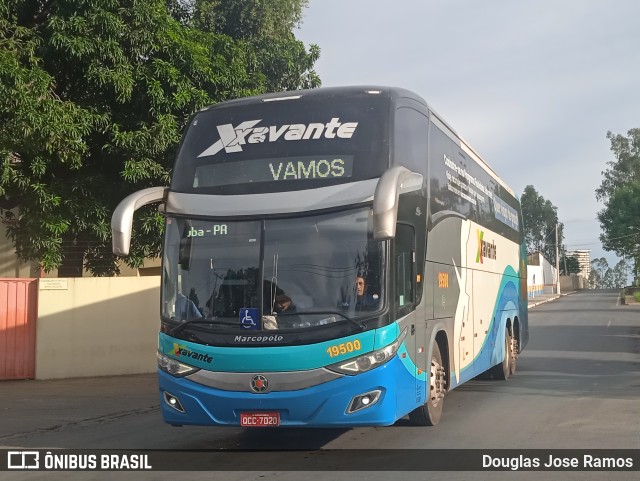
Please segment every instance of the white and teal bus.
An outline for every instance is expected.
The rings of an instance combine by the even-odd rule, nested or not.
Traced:
[[[198,112],[190,121],[179,150],[170,187],[149,188],[128,196],[117,208],[112,219],[114,253],[128,254],[134,210],[145,204],[161,201],[166,220],[162,270],[158,359],[160,396],[164,420],[171,425],[275,426],[341,427],[390,425],[406,415],[417,425],[435,425],[440,419],[446,392],[483,373],[505,380],[515,372],[517,357],[528,341],[525,249],[520,208],[515,194],[471,148],[418,95],[402,89],[383,87],[344,87],[270,94],[220,103]]]

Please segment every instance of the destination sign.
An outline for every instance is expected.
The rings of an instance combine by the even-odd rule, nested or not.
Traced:
[[[330,156],[310,156],[276,159],[253,159],[249,160],[207,164],[196,169],[193,187],[203,187],[250,183],[275,182],[303,180],[327,180],[352,178],[353,172],[353,155],[332,155]]]

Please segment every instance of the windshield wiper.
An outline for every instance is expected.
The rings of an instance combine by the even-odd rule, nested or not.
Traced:
[[[295,315],[299,315],[304,314],[302,315],[321,314],[321,315],[328,314],[333,314],[337,315],[341,317],[351,324],[358,327],[358,328],[363,331],[367,328],[365,324],[357,321],[338,311],[328,310],[321,310],[319,311],[298,311],[290,313],[281,313],[278,315],[284,316]]]
[[[221,321],[216,318],[207,319],[203,318],[197,318],[193,319],[187,320],[181,322],[178,326],[176,326],[167,333],[171,336],[179,333],[187,326],[195,324],[195,325],[206,324],[211,325],[213,328],[217,325],[234,326],[238,326],[238,322],[225,322]]]

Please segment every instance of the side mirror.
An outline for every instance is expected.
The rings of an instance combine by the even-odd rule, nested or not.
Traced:
[[[373,236],[375,240],[387,240],[395,237],[398,208],[399,195],[403,193],[421,190],[423,186],[423,176],[408,169],[402,166],[395,166],[386,171],[380,179],[376,187],[373,204]]]
[[[112,232],[112,249],[114,254],[124,256],[129,254],[134,211],[145,205],[165,200],[169,189],[168,187],[153,187],[138,191],[128,196],[118,204],[112,216],[111,224]]]

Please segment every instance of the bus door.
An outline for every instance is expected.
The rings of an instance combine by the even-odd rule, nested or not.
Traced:
[[[415,230],[412,225],[398,223],[396,229],[394,257],[394,295],[395,315],[396,319],[401,319],[400,330],[407,328],[407,336],[405,340],[407,352],[399,354],[411,358],[405,361],[405,365],[412,367],[415,380],[414,392],[399,394],[407,399],[411,399],[415,396],[416,403],[423,404],[426,398],[426,388],[425,375],[427,350],[426,341],[426,323],[423,316],[418,316],[415,309],[417,298],[417,284],[416,239]]]
[[[475,339],[474,324],[475,299],[472,295],[474,283],[473,269],[470,268],[470,261],[475,253],[472,249],[475,245],[471,236],[471,225],[469,221],[463,221],[461,228],[461,254],[460,265],[454,267],[459,289],[459,296],[456,308],[454,326],[454,342],[458,344],[453,351],[457,353],[455,371],[457,384],[467,381],[475,376],[473,363]]]

